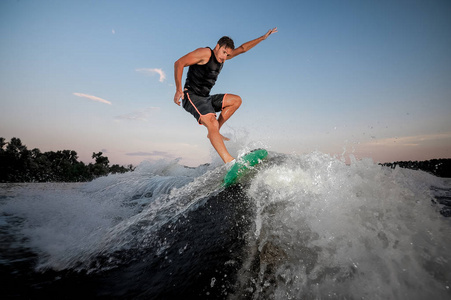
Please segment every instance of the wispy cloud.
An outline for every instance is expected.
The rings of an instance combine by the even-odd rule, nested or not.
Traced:
[[[435,142],[447,140],[449,141],[451,138],[451,133],[438,133],[440,134],[419,135],[415,136],[395,137],[393,138],[377,139],[363,144],[370,146],[384,146],[384,147],[397,145],[395,146],[418,146],[424,144],[429,144]]]
[[[102,98],[91,95],[80,93],[73,93],[73,95],[84,98],[90,99],[90,100],[99,102],[111,105],[112,103],[110,101],[103,99]]]
[[[114,117],[114,119],[119,120],[140,121],[148,121],[152,115],[156,112],[160,111],[160,107],[148,107],[150,108],[146,108],[139,111],[135,111],[130,113],[125,114]]]
[[[356,155],[359,157],[371,157],[373,160],[381,162],[427,160],[434,158],[446,157],[450,157],[451,141],[451,132],[445,133],[430,134],[411,136],[404,136],[389,138],[374,139],[370,141],[361,143],[355,145]]]
[[[166,74],[165,73],[162,69],[156,68],[138,68],[140,69],[136,69],[136,71],[142,73],[151,75],[156,74],[160,75],[159,76],[159,80],[160,82],[164,82],[166,78]]]
[[[159,151],[153,151],[151,152],[138,152],[126,153],[126,155],[131,156],[164,156],[169,154],[167,152]]]
[[[174,155],[170,154],[169,152],[159,151],[152,151],[150,152],[136,152],[126,153],[127,156],[146,157],[153,157],[162,158],[173,159],[175,158]]]

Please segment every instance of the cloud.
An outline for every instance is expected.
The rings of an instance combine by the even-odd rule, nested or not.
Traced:
[[[160,78],[159,79],[160,82],[164,82],[166,78],[166,75],[162,69],[156,68],[140,68],[135,70],[138,72],[143,73],[151,75],[155,74],[159,74]]]
[[[112,103],[109,101],[95,96],[81,93],[73,93],[73,95],[80,97],[86,98],[91,100],[111,105]]]
[[[127,156],[131,156],[148,157],[162,157],[170,159],[173,159],[174,157],[173,155],[167,152],[159,151],[153,151],[151,152],[136,152],[126,153]]]
[[[119,120],[140,121],[148,121],[152,115],[156,112],[160,111],[160,107],[150,107],[139,111],[136,111],[129,113],[113,117],[115,118],[113,119]]]
[[[413,136],[397,137],[393,138],[377,139],[363,144],[370,146],[381,146],[385,147],[394,146],[405,146],[412,147],[427,144],[435,143],[441,141],[447,141],[451,140],[451,133],[440,133],[436,134],[422,135]]]
[[[375,161],[384,162],[415,160],[428,160],[433,158],[450,157],[451,153],[451,133],[439,133],[437,134],[430,134],[411,136],[404,136],[391,138],[373,139],[373,140],[355,145],[356,155],[360,157],[372,157]]]

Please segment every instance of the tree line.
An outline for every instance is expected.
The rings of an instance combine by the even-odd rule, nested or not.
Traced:
[[[0,137],[0,182],[81,182],[90,181],[98,177],[107,175],[111,173],[122,173],[133,171],[134,167],[131,164],[126,167],[115,164],[110,167],[108,158],[101,152],[91,154],[96,163],[86,164],[78,161],[78,157],[77,152],[72,150],[52,151],[42,153],[39,149],[35,148],[29,151],[19,138],[12,138],[9,143],[2,137]],[[399,161],[391,163],[385,163],[381,165],[393,168],[397,166],[417,170],[422,170],[433,174],[440,177],[446,177],[451,178],[451,159],[434,159],[426,161]]]
[[[87,164],[79,161],[77,152],[72,150],[52,151],[42,153],[39,149],[35,148],[29,151],[19,138],[13,138],[7,143],[4,137],[0,137],[0,182],[83,182],[90,181],[98,177],[107,175],[111,173],[123,173],[135,170],[131,164],[126,167],[115,164],[110,167],[108,157],[103,156],[103,152],[93,153],[92,157],[96,162]]]
[[[397,166],[404,168],[412,169],[417,170],[422,170],[432,174],[439,177],[451,178],[451,159],[431,159],[433,160],[421,161],[399,161],[391,163],[385,163],[381,165],[393,168]]]

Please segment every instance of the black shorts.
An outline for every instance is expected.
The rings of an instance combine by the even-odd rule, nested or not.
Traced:
[[[184,98],[182,102],[184,109],[193,115],[200,125],[200,117],[210,114],[216,114],[216,112],[222,111],[223,107],[223,103],[224,97],[228,94],[219,94],[211,95],[207,97],[199,96],[195,94],[191,91],[184,91]]]

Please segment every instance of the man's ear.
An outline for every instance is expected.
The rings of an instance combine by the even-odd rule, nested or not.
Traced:
[[[215,48],[213,49],[216,51],[218,51],[220,47],[219,44],[216,44]]]

